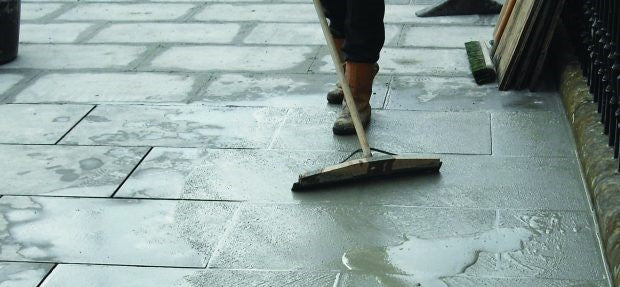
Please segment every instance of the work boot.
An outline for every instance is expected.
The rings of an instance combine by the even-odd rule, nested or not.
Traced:
[[[341,104],[344,96],[342,88],[339,82],[340,81],[338,81],[335,88],[327,93],[327,100],[329,104]],[[342,48],[344,44],[345,39],[343,38],[334,38],[334,41],[338,50],[339,59],[341,64],[343,65],[343,68],[346,72],[346,67],[344,61],[343,62]]]
[[[372,92],[372,84],[376,74],[375,69],[376,64],[368,63],[364,63],[346,62],[346,68],[347,72],[346,76],[347,82],[351,90],[357,110],[364,128],[366,128],[370,121],[371,113],[370,99]],[[337,135],[351,135],[356,133],[352,119],[346,101],[344,101],[342,110],[335,122],[333,126],[333,133]]]
[[[341,86],[339,82],[337,82],[335,88],[327,94],[327,100],[329,104],[342,104],[342,103],[344,99],[344,93]],[[375,62],[373,69],[373,74],[374,72],[373,78],[378,73],[379,69],[379,65]],[[346,66],[347,65],[343,64],[343,69],[346,75]]]

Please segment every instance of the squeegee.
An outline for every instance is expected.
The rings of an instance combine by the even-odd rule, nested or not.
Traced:
[[[370,148],[368,141],[349,86],[346,82],[343,68],[339,61],[339,56],[321,4],[319,0],[313,0],[314,4],[338,77],[341,86],[343,90],[346,102],[350,112],[361,148],[359,152],[363,152],[363,158],[350,160],[346,158],[344,162],[300,175],[298,182],[294,183],[292,190],[297,191],[322,187],[349,182],[355,182],[370,179],[381,179],[396,175],[438,172],[442,164],[440,158],[426,158],[404,155],[398,155]],[[373,156],[372,151],[384,153],[380,156]]]

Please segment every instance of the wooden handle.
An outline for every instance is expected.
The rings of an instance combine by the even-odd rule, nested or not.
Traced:
[[[511,16],[516,3],[516,0],[507,0],[502,10],[502,12],[494,33],[494,36],[493,51],[495,51],[499,43],[504,32],[508,22]]]
[[[346,102],[352,118],[358,139],[365,158],[370,158],[372,155],[367,139],[352,93],[348,84],[346,81],[344,71],[340,61],[340,57],[330,30],[329,29],[322,5],[319,0],[313,0],[314,4],[322,29],[326,41],[339,79],[340,84],[343,90]]]

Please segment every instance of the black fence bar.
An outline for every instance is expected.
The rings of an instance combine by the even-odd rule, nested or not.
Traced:
[[[570,1],[565,12],[565,23],[570,23],[569,33],[573,38],[584,75],[589,86],[589,90],[600,114],[600,120],[603,125],[603,133],[609,137],[608,145],[613,147],[614,152],[613,156],[618,159],[620,147],[620,0],[582,0],[580,1]]]

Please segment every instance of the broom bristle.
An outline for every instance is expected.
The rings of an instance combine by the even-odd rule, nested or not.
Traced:
[[[496,72],[488,54],[485,55],[484,49],[487,49],[478,41],[465,42],[465,46],[471,71],[474,78],[477,84],[481,85],[494,82],[496,79]]]

